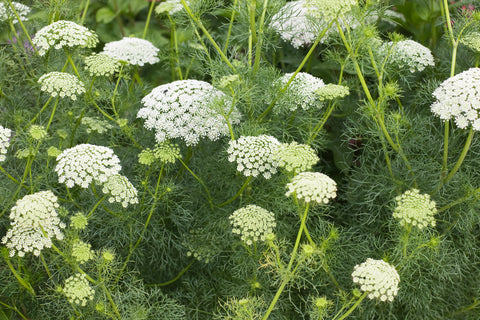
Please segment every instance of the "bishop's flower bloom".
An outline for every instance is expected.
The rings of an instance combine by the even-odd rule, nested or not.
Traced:
[[[91,245],[82,241],[78,239],[73,243],[71,252],[72,258],[73,256],[77,263],[82,264],[94,258],[94,252],[91,248]]]
[[[423,71],[426,67],[435,65],[433,56],[430,49],[413,40],[405,40],[403,41],[383,43],[379,50],[384,56],[388,54],[387,63],[401,69],[407,69],[412,73],[419,71]]]
[[[478,113],[480,108],[480,68],[470,68],[470,69],[449,78],[440,84],[440,86],[431,94],[437,99],[431,106],[431,111],[443,120],[448,120],[453,119],[459,128],[464,129],[471,125],[475,131],[480,131],[480,122]]]
[[[241,235],[241,240],[250,245],[258,241],[265,241],[267,235],[272,234],[276,225],[274,213],[255,205],[247,205],[247,206],[236,210],[229,217],[232,228],[233,226],[232,233]]]
[[[315,12],[318,17],[322,17],[328,21],[329,21],[338,17],[344,17],[348,12],[352,10],[352,8],[358,5],[358,0],[306,0],[306,6],[309,6],[315,8]]]
[[[474,32],[469,34],[463,35],[460,39],[460,43],[466,46],[470,49],[477,52],[480,52],[480,33],[478,32]]]
[[[319,158],[314,150],[308,145],[303,144],[299,144],[295,141],[289,144],[287,143],[282,143],[278,148],[275,153],[274,157],[278,164],[278,167],[283,167],[286,171],[296,173],[305,171],[311,169],[319,160]]]
[[[154,64],[160,61],[157,56],[159,49],[155,47],[152,43],[147,40],[133,37],[124,37],[122,40],[106,43],[102,53],[107,55],[115,59],[126,62],[132,65],[142,66],[145,64]]]
[[[15,14],[8,3],[9,2],[1,2],[0,5],[0,21],[5,22],[11,19],[13,24],[18,23],[18,21],[17,17]],[[18,2],[13,1],[11,2],[21,21],[26,21],[28,20],[27,16],[30,12],[31,11],[30,7],[27,6]]]
[[[32,40],[33,44],[38,48],[39,55],[42,56],[51,48],[58,49],[69,47],[73,47],[92,48],[96,46],[99,40],[96,34],[87,28],[70,21],[60,20],[44,27],[37,32]]]
[[[109,147],[99,146],[88,144],[81,144],[65,150],[56,158],[57,162],[55,170],[59,177],[59,183],[65,183],[69,189],[76,185],[86,189],[92,182],[100,184],[107,182],[108,178],[113,175],[118,174],[121,168],[119,159]]]
[[[103,185],[102,193],[109,195],[108,201],[111,203],[116,202],[121,204],[125,208],[130,204],[138,204],[137,190],[129,180],[124,176],[117,174],[108,177],[106,182]]]
[[[381,301],[388,301],[392,302],[398,291],[398,285],[400,281],[399,275],[394,266],[393,266],[382,260],[377,260],[369,258],[364,262],[355,266],[352,274],[353,282],[360,285],[361,290],[368,293],[368,299],[378,299]]]
[[[327,84],[323,86],[322,86],[316,90],[316,94],[319,101],[334,100],[332,99],[342,98],[348,95],[349,93],[349,88],[345,86],[333,84]]]
[[[160,3],[155,9],[156,14],[160,14],[164,12],[168,12],[168,14],[173,15],[183,10],[184,8],[182,4],[181,0],[165,0]],[[185,2],[188,4],[188,1]]]
[[[66,279],[63,289],[63,292],[67,298],[70,303],[75,304],[81,306],[86,306],[87,302],[93,299],[95,292],[95,290],[91,288],[85,274],[78,273]]]
[[[293,193],[297,199],[305,201],[306,203],[315,202],[319,204],[327,204],[329,200],[335,198],[337,189],[335,181],[326,175],[318,172],[303,172],[296,175],[287,186],[288,191],[284,194],[288,197]]]
[[[251,176],[255,177],[261,175],[268,180],[272,175],[276,173],[278,164],[275,158],[275,153],[280,145],[280,143],[275,137],[266,135],[261,135],[259,136],[242,136],[236,140],[230,141],[227,151],[229,155],[228,160],[231,162],[236,162],[238,171],[243,173],[247,177]]]
[[[86,91],[82,81],[75,76],[68,73],[60,72],[51,72],[41,76],[38,81],[41,85],[41,90],[48,93],[53,97],[68,97],[73,100],[77,100],[77,95],[83,94]]]
[[[274,110],[278,113],[285,111],[294,111],[299,107],[305,110],[308,110],[314,108],[320,108],[324,105],[318,98],[316,91],[325,85],[322,80],[307,73],[299,72],[295,77],[286,90],[278,100]],[[282,88],[286,85],[294,73],[289,73],[284,75],[277,81],[276,85]]]
[[[93,54],[85,58],[85,69],[90,72],[90,76],[104,76],[108,77],[118,72],[119,72],[121,65],[120,61],[104,53],[93,53]]]
[[[141,100],[145,107],[139,110],[137,117],[145,119],[144,127],[148,129],[155,129],[155,139],[159,144],[168,139],[179,138],[183,139],[187,145],[196,145],[201,138],[208,138],[213,141],[221,137],[229,134],[227,120],[232,124],[240,123],[240,112],[228,102],[227,96],[206,82],[195,80],[179,80],[155,88]]]
[[[7,149],[10,145],[10,139],[12,132],[11,130],[0,125],[0,162],[1,162],[5,161],[6,157]]]
[[[408,190],[400,196],[395,197],[397,204],[392,217],[399,219],[401,226],[415,226],[421,229],[428,226],[434,227],[436,224],[434,216],[437,213],[436,204],[433,200],[430,200],[430,195],[426,194],[420,194],[419,189],[411,189],[413,190]]]
[[[18,252],[18,256],[22,257],[28,252],[33,252],[34,256],[39,256],[42,249],[52,247],[52,239],[55,238],[59,240],[63,240],[63,235],[61,231],[65,226],[58,217],[57,210],[59,206],[57,202],[57,197],[50,191],[41,191],[36,193],[25,196],[17,201],[10,214],[11,226],[6,235],[2,238],[2,242],[10,251],[10,256],[14,256]]]

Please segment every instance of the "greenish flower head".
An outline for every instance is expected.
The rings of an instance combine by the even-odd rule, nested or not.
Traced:
[[[138,204],[137,190],[130,181],[126,177],[119,174],[109,176],[107,180],[103,185],[102,193],[109,195],[108,201],[111,203],[116,202],[121,204],[125,208],[130,204]]]
[[[67,298],[70,303],[75,304],[81,306],[86,306],[87,302],[93,299],[95,292],[90,286],[88,281],[86,278],[85,274],[78,273],[66,279],[63,289],[63,292]]]
[[[326,175],[318,172],[303,172],[296,175],[287,186],[288,191],[286,193],[287,197],[293,194],[295,195],[297,199],[302,200],[307,203],[314,202],[321,204],[327,204],[329,200],[335,198],[337,189],[336,182]]]
[[[321,297],[315,297],[310,300],[312,302],[310,314],[310,318],[319,320],[327,318],[333,306],[334,305],[332,301],[327,299],[327,298],[323,296]]]
[[[114,251],[107,249],[105,250],[103,250],[101,255],[103,260],[108,263],[110,263],[114,261],[115,257],[115,255]]]
[[[78,95],[85,93],[85,88],[81,80],[80,80],[75,76],[67,73],[61,72],[51,72],[41,76],[38,81],[41,85],[41,91],[47,92],[53,97],[68,97],[75,101]]]
[[[413,226],[422,229],[429,226],[435,227],[436,223],[434,216],[437,213],[436,204],[433,200],[430,200],[430,195],[426,194],[420,194],[419,189],[411,189],[396,198],[397,205],[393,213],[393,217],[399,220],[400,224],[405,227]]]
[[[79,212],[77,212],[77,213],[70,217],[70,227],[71,227],[76,230],[84,230],[88,224],[88,219],[83,213]]]
[[[47,154],[49,157],[53,157],[56,158],[60,153],[61,155],[61,150],[53,146],[50,146],[47,150]]]
[[[174,14],[179,12],[184,9],[181,0],[168,0],[161,2],[155,9],[155,13],[159,15],[163,13],[167,13],[171,15],[175,15]],[[185,2],[188,4],[188,1]]]
[[[90,76],[104,76],[109,77],[114,74],[119,72],[121,65],[120,61],[110,56],[103,53],[93,53],[93,54],[85,58],[85,69],[90,72]]]
[[[177,159],[181,158],[180,152],[180,148],[178,144],[166,141],[156,145],[154,150],[153,151],[154,157],[164,163],[174,163]]]
[[[77,262],[77,263],[82,264],[94,258],[94,252],[91,248],[91,245],[80,240],[76,240],[73,244],[71,253]]]
[[[47,135],[47,132],[43,126],[37,125],[31,125],[29,129],[29,133],[31,137],[35,140],[40,140],[44,139]]]
[[[377,260],[369,258],[366,261],[359,265],[355,266],[352,275],[353,282],[360,285],[361,290],[368,293],[367,297],[370,299],[378,299],[381,301],[387,301],[392,302],[398,291],[398,285],[400,281],[399,275],[394,266],[393,266],[382,260]]]
[[[238,82],[240,78],[239,79],[239,75],[235,74],[236,75],[230,75],[222,77],[219,81],[217,85],[220,88],[226,88]]]
[[[33,148],[29,147],[30,148],[26,148],[17,150],[17,151],[14,156],[19,159],[25,159],[29,157],[34,155],[35,152],[34,152]]]
[[[258,241],[265,241],[267,236],[272,233],[276,225],[274,213],[255,205],[247,205],[247,206],[236,210],[229,217],[232,227],[232,233],[241,235],[241,240],[250,245]]]
[[[352,8],[358,5],[358,0],[306,0],[306,5],[313,7],[316,9],[314,13],[321,17],[330,21],[330,20],[343,17],[345,14],[352,10]]]
[[[141,164],[149,166],[150,165],[154,163],[155,159],[155,155],[153,151],[151,149],[147,148],[143,150],[138,155],[138,162]]]
[[[311,169],[319,160],[319,158],[313,149],[308,145],[303,144],[299,144],[295,141],[289,144],[287,143],[282,143],[278,148],[275,153],[274,157],[278,164],[278,167],[284,168],[286,171],[296,173],[306,171]]]
[[[433,56],[430,49],[413,40],[404,40],[397,42],[387,42],[382,45],[379,50],[381,55],[387,58],[386,63],[400,69],[408,69],[412,73],[419,71],[423,71],[426,67],[435,65]]]
[[[7,149],[10,145],[10,139],[12,132],[11,130],[0,125],[0,162],[1,162],[5,161],[6,157]]]
[[[476,52],[480,52],[480,34],[479,32],[475,32],[473,33],[467,34],[461,37],[460,39],[460,43],[464,45],[470,49]]]
[[[69,134],[64,130],[62,129],[58,129],[60,130],[56,130],[58,131],[56,132],[58,136],[62,139],[64,139],[68,138]]]
[[[342,98],[348,95],[349,93],[349,88],[345,86],[332,84],[328,84],[327,85],[320,87],[316,92],[317,98],[319,101],[334,100],[332,99]]]
[[[89,133],[96,132],[100,134],[104,133],[113,128],[113,126],[107,121],[101,119],[89,117],[83,117],[81,120],[81,124],[87,126],[86,130],[88,134]]]

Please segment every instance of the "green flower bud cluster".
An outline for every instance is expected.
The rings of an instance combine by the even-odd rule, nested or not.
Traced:
[[[474,33],[467,34],[460,37],[460,43],[466,46],[470,49],[477,52],[480,52],[480,33],[478,32],[472,32]]]
[[[47,136],[47,132],[44,127],[45,126],[37,125],[31,125],[29,129],[29,133],[31,137],[35,140],[41,140]]]
[[[174,163],[177,159],[181,158],[180,152],[180,148],[178,144],[166,141],[164,142],[156,145],[153,151],[153,153],[154,157],[164,163]]]
[[[33,44],[38,48],[39,55],[42,56],[53,47],[56,50],[66,47],[77,47],[75,46],[91,48],[96,46],[99,40],[96,34],[88,29],[71,21],[60,20],[40,29],[32,40]]]
[[[111,196],[107,200],[111,203],[116,202],[121,204],[125,208],[130,204],[137,204],[138,202],[137,191],[133,184],[129,181],[127,177],[118,174],[109,176],[107,180],[103,185],[102,192]]]
[[[282,143],[277,149],[274,155],[274,159],[278,162],[278,167],[284,168],[286,171],[296,173],[305,171],[310,169],[320,160],[316,153],[309,145],[303,144],[299,144],[294,141],[289,144],[287,143]]]
[[[319,204],[327,204],[329,200],[335,198],[337,189],[336,182],[326,175],[318,172],[302,172],[295,176],[287,186],[288,190],[286,193],[287,197],[293,194],[295,195],[297,199],[305,201],[306,203],[315,202]]]
[[[64,285],[63,292],[67,298],[70,303],[75,304],[81,306],[86,306],[88,301],[93,299],[95,292],[90,286],[85,274],[78,273],[66,279]]]
[[[88,133],[97,132],[100,134],[104,133],[113,128],[113,126],[107,121],[101,119],[89,117],[83,117],[81,120],[81,124],[86,126],[86,132]]]
[[[320,87],[316,92],[317,98],[319,101],[334,100],[332,99],[342,98],[348,95],[349,93],[349,88],[345,86],[333,84],[328,84],[327,85]]]
[[[85,69],[90,72],[90,76],[104,76],[108,77],[118,72],[119,72],[121,65],[120,61],[106,54],[102,53],[93,53],[93,54],[85,58]]]
[[[83,213],[79,212],[77,212],[77,213],[70,217],[70,227],[71,227],[76,230],[84,230],[88,224],[88,219]]]
[[[392,302],[398,291],[398,285],[400,281],[399,275],[394,266],[393,266],[382,260],[377,260],[369,258],[360,265],[356,265],[352,274],[353,282],[360,285],[361,290],[368,293],[368,299],[378,299],[381,301],[388,301]]]
[[[0,162],[1,162],[5,161],[6,157],[7,149],[10,145],[10,139],[12,132],[11,130],[0,125]]]
[[[75,76],[67,73],[61,72],[51,72],[41,76],[38,81],[41,85],[41,91],[47,92],[53,97],[68,97],[75,101],[78,95],[85,93],[85,88],[81,80],[80,80]]]
[[[236,210],[229,217],[233,233],[241,235],[241,240],[250,245],[258,241],[265,241],[267,235],[271,234],[276,225],[274,213],[255,205],[247,205],[247,206]]]
[[[435,65],[433,56],[430,49],[413,40],[404,40],[397,42],[388,42],[383,44],[380,48],[381,55],[387,56],[388,53],[387,63],[388,63],[401,69],[406,68],[412,73],[419,71],[423,71],[426,67]]]
[[[94,258],[94,252],[91,248],[91,245],[80,240],[76,240],[73,244],[71,253],[72,255],[79,264],[82,264]]]
[[[434,216],[437,213],[436,204],[433,200],[430,200],[430,195],[426,194],[420,194],[419,189],[412,189],[395,198],[397,205],[393,213],[393,217],[399,220],[400,224],[403,226],[414,226],[420,229],[429,226],[435,227],[436,223]]]

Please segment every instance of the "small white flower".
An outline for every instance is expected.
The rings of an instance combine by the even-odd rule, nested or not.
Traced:
[[[78,95],[85,93],[85,88],[81,80],[80,80],[75,76],[67,73],[59,72],[51,72],[41,76],[38,81],[41,85],[41,90],[48,93],[53,97],[59,96],[60,97],[68,97],[73,100],[76,100]]]
[[[90,286],[85,274],[78,273],[66,279],[64,285],[63,292],[67,298],[70,303],[75,304],[81,306],[86,306],[87,302],[93,299],[95,292]]]
[[[6,157],[7,149],[10,145],[10,139],[12,132],[11,130],[0,125],[0,162],[1,162],[5,161]]]
[[[12,23],[18,23],[18,20],[14,12],[11,8],[7,1],[0,3],[0,21],[5,22],[6,22],[11,19],[12,19]],[[26,21],[28,20],[27,16],[30,12],[31,11],[30,7],[27,6],[23,4],[13,1],[11,2],[21,21]]]
[[[76,240],[73,244],[71,253],[72,255],[79,264],[82,264],[94,258],[94,252],[91,248],[91,245],[80,240]]]
[[[308,203],[311,202],[315,202],[319,204],[327,204],[329,200],[335,198],[337,189],[335,181],[326,175],[318,172],[302,172],[295,176],[287,186],[288,190],[285,194],[287,197],[294,193],[297,199],[302,200]]]
[[[325,86],[324,81],[307,73],[299,72],[290,84],[287,89],[277,101],[274,111],[278,113],[289,111],[294,111],[299,107],[305,110],[308,110],[314,108],[320,108],[324,105],[318,98],[317,92],[321,87]],[[288,73],[281,77],[275,84],[275,85],[282,89],[288,82],[294,73]]]
[[[384,43],[380,48],[381,55],[386,56],[388,53],[387,63],[401,69],[408,69],[411,73],[422,71],[427,67],[435,65],[433,56],[430,49],[413,40],[404,40],[404,41]]]
[[[159,49],[155,47],[152,43],[147,40],[133,37],[124,37],[122,40],[106,43],[102,53],[120,61],[124,61],[132,65],[142,66],[147,63],[152,64],[159,62],[159,58],[157,56]]]
[[[398,291],[398,285],[400,281],[399,275],[394,266],[393,266],[382,260],[376,260],[369,258],[363,263],[355,266],[352,275],[353,282],[360,285],[361,290],[368,293],[368,299],[378,299],[381,301],[387,301],[392,302]]]
[[[232,233],[241,235],[241,240],[250,246],[254,242],[265,241],[267,235],[272,234],[276,224],[274,214],[267,210],[255,205],[247,205],[247,206],[236,210],[229,217],[232,228]]]
[[[403,226],[415,226],[421,229],[428,226],[434,227],[436,224],[434,216],[437,212],[436,203],[430,199],[430,195],[426,194],[420,194],[418,189],[411,189],[413,190],[408,190],[400,196],[396,197],[397,204],[392,217],[399,219],[400,224]]]

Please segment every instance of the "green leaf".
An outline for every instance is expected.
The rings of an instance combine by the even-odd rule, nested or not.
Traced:
[[[115,17],[115,13],[109,8],[107,7],[103,7],[98,10],[96,14],[96,21],[102,23],[108,23],[112,21]]]
[[[0,308],[0,320],[8,320],[9,318],[6,313],[2,310]]]

